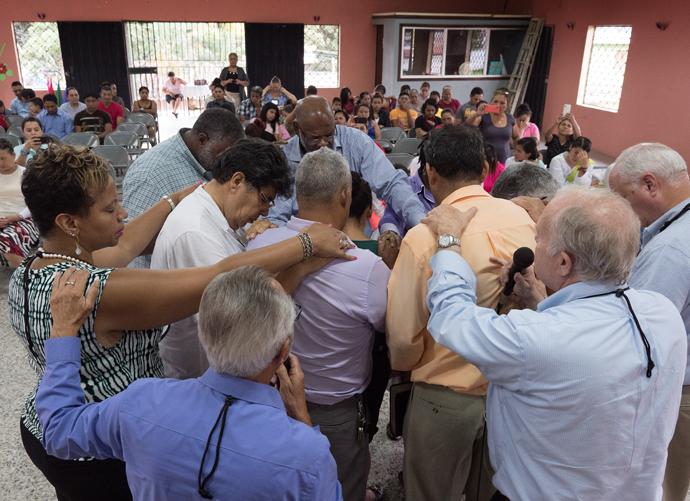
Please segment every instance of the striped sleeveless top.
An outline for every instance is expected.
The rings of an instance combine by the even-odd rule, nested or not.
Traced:
[[[100,287],[94,310],[80,329],[78,335],[81,339],[81,361],[80,378],[86,402],[99,402],[126,389],[129,384],[140,378],[163,378],[163,366],[158,347],[163,328],[141,331],[125,331],[119,342],[113,347],[104,347],[97,341],[94,329],[94,322],[103,289],[112,269],[104,269],[89,265],[77,264],[78,269],[86,268],[90,272],[87,287],[97,278],[101,280]],[[50,338],[52,319],[49,303],[55,272],[62,272],[75,264],[69,262],[59,263],[35,270],[29,270],[29,292],[28,296],[30,335],[34,355],[29,347],[24,318],[24,274],[25,260],[13,274],[9,284],[8,297],[10,322],[27,351],[29,364],[36,373],[38,379],[26,402],[22,412],[22,422],[37,439],[42,440],[42,429],[36,413],[35,396],[45,368],[44,342]]]

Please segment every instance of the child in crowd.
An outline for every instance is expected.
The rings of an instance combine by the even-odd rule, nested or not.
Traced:
[[[505,166],[507,167],[515,162],[529,161],[541,167],[545,168],[544,164],[539,158],[538,144],[534,137],[523,137],[517,141],[514,151],[514,156],[507,158]]]
[[[35,97],[29,101],[29,110],[32,117],[36,118],[39,113],[44,109],[44,104],[42,98]]]
[[[349,119],[349,115],[344,110],[340,109],[334,112],[335,123],[336,125],[340,125],[347,126]]]
[[[505,169],[505,165],[498,162],[496,154],[495,147],[490,143],[484,143],[485,155],[485,168],[488,166],[486,178],[484,180],[482,185],[485,191],[490,194],[496,180]]]
[[[332,107],[334,111],[342,110],[342,102],[340,98],[338,97],[334,97],[332,101]]]

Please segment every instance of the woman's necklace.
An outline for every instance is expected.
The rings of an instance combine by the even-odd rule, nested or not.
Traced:
[[[36,254],[39,258],[54,259],[59,259],[71,262],[77,264],[81,264],[89,266],[94,266],[89,263],[70,256],[60,254],[50,253],[46,253],[43,248],[39,248]]]

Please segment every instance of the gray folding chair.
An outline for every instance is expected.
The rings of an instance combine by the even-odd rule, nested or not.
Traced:
[[[154,132],[156,125],[156,119],[151,115],[147,113],[133,113],[128,116],[127,122],[132,123],[139,123],[143,124],[147,127],[154,127]],[[148,130],[147,135],[140,140],[147,143],[148,143],[151,148],[151,139],[148,135]]]
[[[150,149],[150,139],[148,133],[147,126],[142,123],[133,122],[125,122],[119,125],[116,131],[130,132],[134,133],[139,137],[140,143],[140,149],[143,153],[142,147],[144,142],[147,143]],[[130,114],[130,119],[132,116]]]
[[[17,136],[10,134],[0,134],[0,139],[4,139],[8,141],[14,147],[18,146],[22,144],[22,142]]]
[[[389,155],[388,154],[387,159],[394,165],[400,163],[404,165],[408,170],[411,163],[414,158],[414,156],[408,153],[393,153]]]
[[[115,145],[124,147],[130,156],[139,155],[142,153],[140,146],[139,136],[133,132],[123,131],[117,130],[109,134],[105,137],[104,144],[107,145]]]
[[[405,137],[405,132],[403,129],[396,127],[388,127],[381,129],[381,139],[385,139],[389,141],[394,144]]]
[[[129,116],[130,116],[131,112],[128,108],[124,107],[123,106],[123,111],[125,122]]]
[[[7,134],[10,134],[20,138],[23,142],[24,140],[23,133],[21,125],[11,125],[7,130]]]
[[[412,128],[408,130],[407,137],[409,138],[416,138],[416,128]]]
[[[65,137],[63,142],[70,145],[75,146],[86,146],[92,148],[100,145],[99,137],[95,134],[90,132],[81,132],[79,133],[70,133]]]
[[[384,150],[386,154],[391,153],[393,149],[393,142],[392,144],[389,140],[383,139],[378,139],[374,141],[381,146]]]
[[[104,145],[100,146],[97,146],[92,149],[94,153],[106,159],[119,175],[124,175],[130,164],[129,156],[127,151],[124,147],[116,145]]]
[[[396,143],[393,149],[393,153],[408,153],[414,155],[418,154],[418,148],[422,141],[421,139],[413,138],[403,138]]]
[[[6,120],[9,125],[16,125],[21,126],[22,123],[25,117],[20,116],[16,115],[11,115],[13,116],[6,116]]]

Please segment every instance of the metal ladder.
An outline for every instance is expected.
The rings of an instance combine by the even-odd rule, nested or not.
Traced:
[[[510,93],[509,100],[509,107],[511,114],[514,114],[516,108],[524,99],[529,79],[530,78],[537,48],[544,24],[545,18],[532,18],[529,25],[508,85],[508,89]]]

